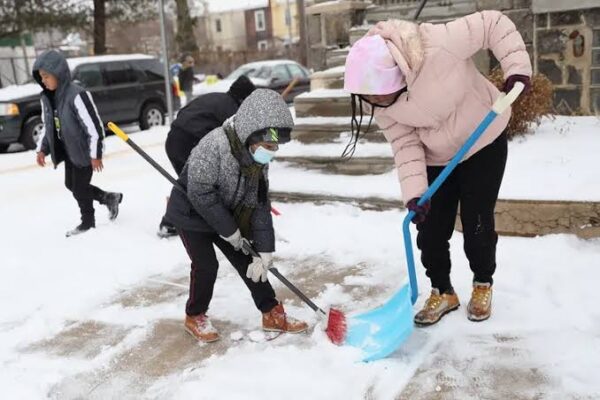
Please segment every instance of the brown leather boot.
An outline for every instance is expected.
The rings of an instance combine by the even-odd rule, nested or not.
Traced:
[[[415,315],[414,320],[415,324],[422,326],[428,326],[436,323],[446,314],[457,309],[460,304],[456,292],[440,294],[439,289],[433,288],[429,297],[420,311]]]
[[[468,319],[477,322],[486,320],[491,316],[492,302],[492,288],[490,283],[486,283],[474,282],[473,287],[472,296],[468,306]]]
[[[262,321],[263,323],[263,330],[266,331],[280,332],[299,333],[306,331],[308,327],[307,323],[297,320],[294,318],[286,315],[282,304],[280,303],[267,313],[263,313]]]
[[[201,342],[208,343],[213,342],[219,340],[219,333],[213,326],[208,318],[205,314],[201,314],[196,316],[186,316],[184,326],[185,330],[192,336],[197,340]]]

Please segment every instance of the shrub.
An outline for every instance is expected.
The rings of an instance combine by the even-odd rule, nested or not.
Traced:
[[[529,133],[532,127],[539,125],[542,117],[549,116],[553,108],[553,86],[549,79],[543,74],[537,74],[532,77],[532,86],[529,92],[517,99],[512,108],[512,116],[508,126],[507,134],[509,139]],[[490,73],[489,78],[493,84],[501,90],[504,82],[503,73],[498,67]]]

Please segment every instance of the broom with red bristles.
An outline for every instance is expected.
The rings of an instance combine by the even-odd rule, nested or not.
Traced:
[[[301,291],[281,274],[276,267],[271,267],[267,270],[272,273],[276,277],[316,313],[318,314],[320,318],[327,318],[327,323],[325,331],[330,340],[335,344],[339,345],[343,343],[346,335],[347,326],[345,314],[342,311],[332,308],[327,312],[320,308],[313,302]],[[260,257],[259,255],[249,243],[245,242],[244,245],[244,250],[249,253],[252,257]]]
[[[346,335],[347,325],[345,316],[343,312],[334,308],[330,308],[329,312],[326,312],[309,299],[305,294],[283,276],[275,267],[271,267],[268,271],[274,275],[306,304],[322,318],[327,318],[327,323],[325,331],[327,335],[333,343],[338,345],[343,343]],[[183,186],[142,149],[134,142],[113,122],[109,122],[107,125],[110,130],[132,148],[173,184],[175,188],[183,193],[187,196],[187,192]],[[244,243],[244,250],[254,257],[260,257],[251,245]],[[278,211],[272,209],[276,215],[280,215]]]

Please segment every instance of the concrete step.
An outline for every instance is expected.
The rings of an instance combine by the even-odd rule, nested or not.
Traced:
[[[302,122],[303,118],[298,118],[292,132],[292,138],[304,143],[330,143],[341,140],[345,141],[349,139],[349,136],[343,138],[340,134],[345,133],[350,134],[351,130],[350,118],[348,117],[344,122],[338,123],[327,122],[328,118],[323,118],[324,122],[318,122],[319,118],[305,118],[311,121]],[[385,138],[375,123],[373,122],[368,132],[363,139],[364,141],[375,142],[385,142]],[[360,132],[366,132],[368,120],[363,119],[363,126]]]
[[[311,80],[311,92],[320,89],[342,89],[344,81],[344,66],[339,66],[337,67],[331,68],[323,71],[319,71],[312,74],[310,78]]]
[[[326,62],[327,67],[330,68],[341,66],[344,66],[346,61],[346,55],[342,55],[344,56],[339,56],[327,57]]]
[[[326,56],[326,64],[328,68],[332,68],[345,65],[346,58],[349,52],[349,48],[347,47],[345,48],[328,50]]]
[[[350,95],[339,89],[335,90],[327,89],[320,89],[320,90],[308,92],[297,96],[294,100],[294,104],[296,113],[296,117],[315,117],[319,116],[324,117],[351,117],[351,112]]]
[[[277,162],[285,162],[290,164],[294,167],[315,170],[324,174],[331,174],[357,176],[370,175],[377,175],[389,172],[394,168],[393,158],[389,157],[354,157],[349,160],[344,160],[339,157],[288,156],[277,157]]]

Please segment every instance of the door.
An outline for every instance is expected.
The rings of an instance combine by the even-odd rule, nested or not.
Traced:
[[[110,114],[110,101],[102,73],[100,64],[85,64],[77,67],[74,72],[73,76],[74,76],[73,80],[91,93],[101,119],[105,124],[112,118]]]
[[[106,89],[109,100],[108,108],[111,119],[116,122],[131,122],[138,119],[138,110],[142,95],[142,86],[138,81],[138,75],[133,70],[131,66],[128,62],[111,62],[102,64],[103,73],[107,84]]]

